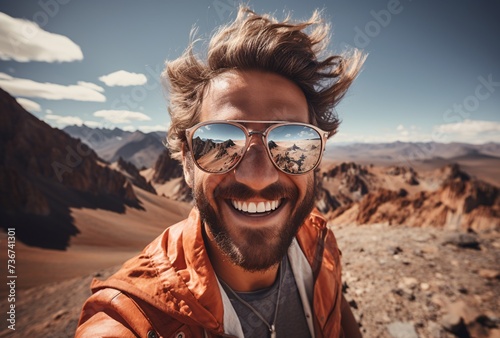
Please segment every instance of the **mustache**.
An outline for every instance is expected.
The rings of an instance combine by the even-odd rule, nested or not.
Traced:
[[[228,186],[221,187],[221,185],[214,190],[214,197],[220,197],[226,199],[232,199],[243,200],[255,198],[260,198],[268,200],[275,200],[283,198],[294,199],[298,199],[298,190],[292,187],[286,187],[281,184],[276,182],[259,191],[252,189],[246,185],[241,183],[234,183]]]

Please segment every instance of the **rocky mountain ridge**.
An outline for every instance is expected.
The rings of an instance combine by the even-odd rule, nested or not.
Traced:
[[[392,225],[406,225],[422,227],[429,226],[464,231],[470,229],[477,231],[488,229],[500,229],[500,199],[499,188],[470,176],[457,165],[449,165],[435,171],[420,174],[411,168],[395,166],[389,168],[359,165],[351,162],[338,165],[322,172],[322,193],[317,206],[327,215],[333,224],[362,224],[385,223]]]
[[[124,205],[137,205],[137,199],[130,183],[122,174],[108,167],[93,150],[78,140],[72,138],[60,130],[51,127],[24,110],[12,96],[0,89],[0,205],[1,227],[16,227],[18,239],[30,245],[53,248],[63,249],[68,245],[70,237],[75,235],[79,232],[73,225],[69,209],[70,206],[94,208],[98,207],[118,211],[123,210]]]

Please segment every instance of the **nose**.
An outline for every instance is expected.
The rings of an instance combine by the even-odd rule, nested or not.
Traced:
[[[269,157],[262,139],[260,135],[252,135],[248,148],[243,158],[234,171],[235,178],[238,182],[246,185],[256,191],[261,190],[278,181],[279,175],[278,171]]]

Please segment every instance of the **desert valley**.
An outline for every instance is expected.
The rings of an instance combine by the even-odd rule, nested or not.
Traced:
[[[322,165],[317,173],[318,192],[316,207],[326,215],[342,250],[344,291],[365,337],[500,337],[500,143],[481,144],[397,143],[328,145]],[[179,163],[171,159],[162,142],[165,136],[160,133],[127,132],[119,129],[94,129],[83,126],[71,126],[61,130],[53,128],[24,110],[9,94],[0,89],[0,199],[2,273],[8,277],[5,261],[9,229],[15,229],[16,305],[16,335],[39,337],[73,337],[82,304],[90,294],[89,284],[92,278],[105,278],[170,225],[184,218],[191,208],[191,193],[184,181]],[[9,307],[8,296],[10,291],[4,284],[0,290],[0,309],[4,315]],[[0,337],[10,337],[13,333],[2,319]]]

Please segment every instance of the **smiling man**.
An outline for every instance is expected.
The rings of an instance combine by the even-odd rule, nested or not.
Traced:
[[[341,271],[339,251],[333,233],[326,227],[326,221],[314,207],[316,188],[315,170],[320,163],[327,139],[336,132],[338,121],[333,110],[358,73],[365,57],[356,52],[349,55],[320,55],[328,44],[328,26],[316,12],[308,22],[293,23],[290,19],[280,22],[268,16],[261,16],[241,7],[237,19],[229,26],[221,28],[211,39],[205,64],[195,56],[191,47],[178,59],[167,63],[165,75],[169,83],[171,124],[167,142],[172,155],[183,163],[185,181],[192,188],[195,205],[187,219],[170,227],[137,257],[130,260],[113,276],[105,281],[93,281],[93,293],[84,306],[76,337],[358,337],[360,332],[341,293]]]

